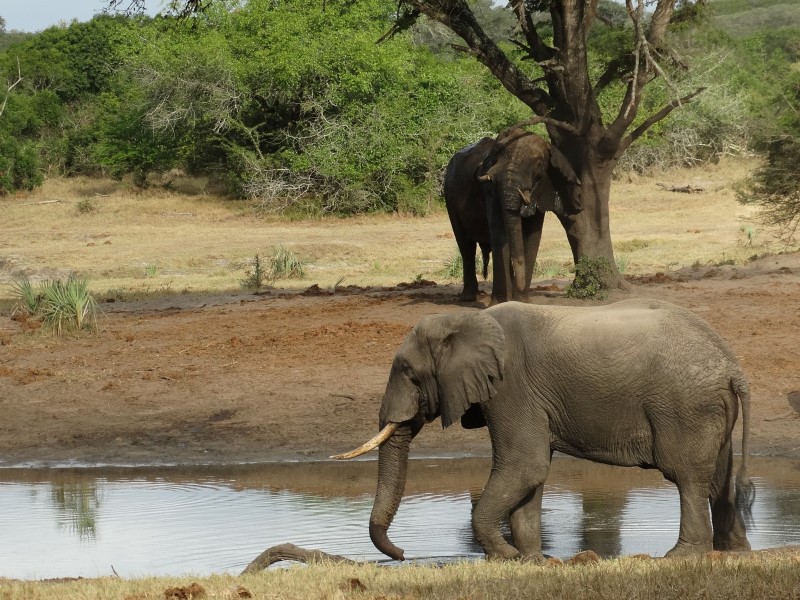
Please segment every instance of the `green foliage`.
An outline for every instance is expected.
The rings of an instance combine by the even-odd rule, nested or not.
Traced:
[[[253,199],[261,211],[309,215],[391,211],[424,216],[439,202],[442,170],[453,152],[530,114],[474,57],[453,50],[454,34],[422,17],[408,20],[411,28],[377,44],[393,23],[397,5],[387,0],[337,0],[311,5],[297,1],[251,0],[247,2],[216,2],[190,19],[97,16],[88,22],[53,28],[31,35],[0,31],[0,81],[16,79],[18,59],[23,80],[10,94],[5,112],[0,118],[0,194],[39,186],[43,172],[131,177],[136,185],[146,186],[149,175],[176,167],[222,179],[234,195]],[[778,0],[718,0],[704,5],[680,1],[670,36],[680,60],[659,59],[667,75],[647,87],[634,127],[675,98],[703,86],[707,90],[657,124],[625,153],[618,169],[642,170],[697,164],[748,149],[754,134],[767,129],[775,116],[775,99],[800,59],[800,20],[794,3]],[[616,65],[598,97],[606,124],[616,116],[625,91],[625,76],[633,67],[630,51],[633,34],[624,6],[612,0],[600,0],[588,39],[591,82],[597,83],[610,64]],[[509,43],[515,23],[510,10],[487,0],[469,0],[470,6],[490,36],[533,78],[541,76],[540,68],[524,58],[524,50]],[[546,22],[539,29],[546,42],[551,43]]]
[[[86,279],[70,276],[66,281],[50,280],[43,282],[35,289],[27,278],[14,281],[12,285],[18,297],[17,308],[32,316],[39,318],[58,335],[68,331],[79,331],[85,329],[96,329],[96,315],[98,308],[95,300],[88,290],[88,285]]]
[[[788,241],[793,238],[800,224],[800,183],[797,166],[800,161],[800,73],[796,72],[785,78],[784,84],[774,99],[773,108],[775,116],[775,126],[764,133],[759,145],[765,153],[764,162],[754,170],[751,176],[737,192],[737,198],[743,203],[756,203],[762,208],[760,216],[765,224],[778,228],[780,236]]]
[[[608,259],[602,257],[590,258],[582,255],[575,267],[575,276],[566,294],[568,298],[601,300],[607,297],[609,289],[606,283],[611,274],[611,268]]]

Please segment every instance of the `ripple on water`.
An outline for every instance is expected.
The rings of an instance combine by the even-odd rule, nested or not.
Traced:
[[[229,472],[170,469],[106,473],[96,469],[60,471],[0,471],[0,577],[29,578],[107,575],[114,570],[122,576],[225,572],[237,572],[268,547],[287,542],[361,560],[387,560],[370,543],[367,524],[372,505],[373,472],[365,473],[363,464],[331,483],[329,465],[264,466]],[[641,553],[661,555],[676,543],[680,509],[676,489],[655,475],[607,467],[597,476],[596,465],[565,459],[563,469],[554,469],[543,499],[543,551],[563,559],[587,548],[607,556]],[[483,552],[473,537],[470,521],[472,502],[485,474],[485,460],[478,468],[467,460],[446,462],[439,460],[428,469],[410,470],[409,489],[416,490],[404,498],[389,534],[409,559],[441,561],[480,558]],[[793,466],[753,463],[752,470],[763,475],[755,480],[758,492],[748,536],[754,549],[800,543],[800,471]]]

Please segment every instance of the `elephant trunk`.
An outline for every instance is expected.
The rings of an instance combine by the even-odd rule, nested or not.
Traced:
[[[521,297],[526,287],[525,254],[523,239],[521,217],[518,211],[510,212],[506,210],[504,214],[505,227],[509,246],[511,268],[513,272],[512,278],[513,292],[509,295],[511,299]]]
[[[405,485],[410,441],[420,429],[422,424],[415,426],[410,422],[406,422],[399,427],[392,436],[379,448],[379,461],[377,491],[370,519],[369,528],[370,538],[377,549],[393,559],[400,561],[404,560],[403,550],[394,545],[388,538],[387,531],[398,509]]]

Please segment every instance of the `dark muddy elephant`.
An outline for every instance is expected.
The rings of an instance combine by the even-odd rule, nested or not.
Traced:
[[[744,523],[755,491],[746,474],[750,405],[749,385],[734,355],[722,338],[692,312],[660,301],[628,300],[600,307],[543,306],[509,302],[482,311],[426,317],[416,325],[395,355],[379,414],[380,433],[359,449],[336,458],[349,458],[380,445],[377,492],[369,524],[371,540],[380,551],[399,561],[405,557],[386,535],[403,494],[410,441],[425,424],[440,416],[444,428],[459,420],[466,428],[487,424],[492,446],[492,472],[472,515],[473,530],[488,558],[543,560],[541,541],[542,491],[554,450],[606,464],[658,469],[680,492],[680,529],[677,543],[667,554],[749,549]],[[740,405],[743,415],[742,462],[734,484],[732,433]],[[509,518],[513,545],[503,539],[500,523]]]
[[[539,136],[521,129],[513,129],[502,133],[496,139],[485,138],[457,152],[450,160],[446,170],[443,190],[448,213],[463,262],[463,289],[458,300],[467,302],[476,301],[478,289],[476,270],[476,245],[481,248],[483,259],[483,273],[486,278],[489,253],[494,253],[491,305],[513,299],[522,299],[529,289],[540,241],[545,211],[550,210],[562,215],[578,213],[581,209],[578,178],[566,158],[554,147]]]

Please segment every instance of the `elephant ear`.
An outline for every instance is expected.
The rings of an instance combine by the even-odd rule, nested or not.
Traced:
[[[471,405],[486,402],[496,394],[495,385],[503,379],[504,365],[505,341],[504,333],[497,320],[482,312],[448,317],[447,329],[436,347],[432,347],[438,390],[439,408],[443,428],[447,428],[462,417],[469,410]]]
[[[562,200],[565,212],[570,215],[579,213],[583,210],[581,193],[580,180],[566,156],[552,144],[548,144],[550,153],[550,164],[548,170],[548,174],[553,182],[555,188]]]

